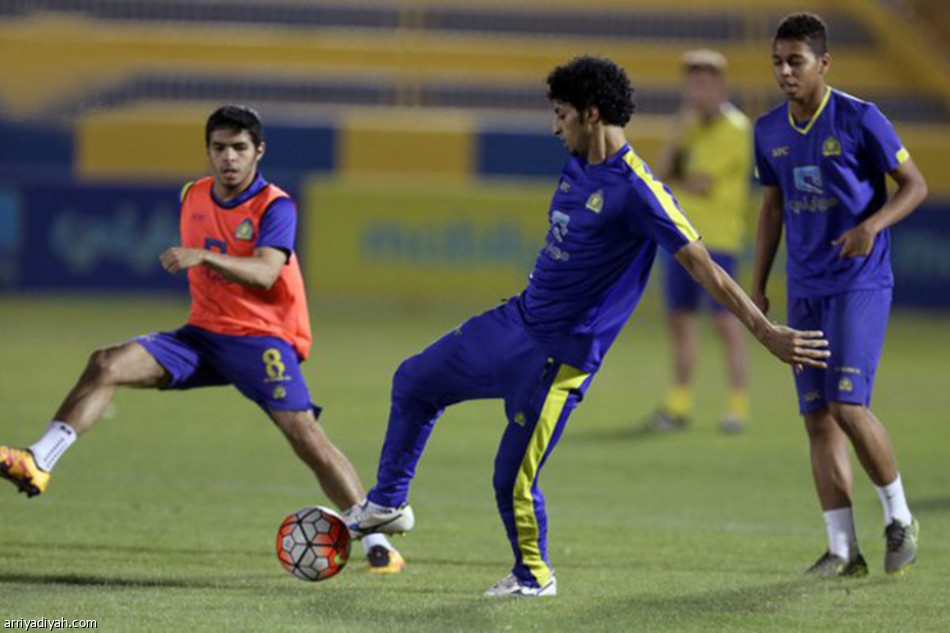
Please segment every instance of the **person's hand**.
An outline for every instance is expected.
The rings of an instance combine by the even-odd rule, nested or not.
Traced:
[[[865,223],[861,223],[844,233],[831,243],[840,247],[839,258],[849,258],[869,255],[872,251],[876,234],[874,230]]]
[[[796,372],[800,372],[805,366],[827,369],[827,364],[824,359],[829,358],[828,342],[821,331],[800,331],[784,326],[772,325],[761,341],[774,356],[793,366]]]
[[[202,264],[207,251],[200,249],[180,247],[172,247],[163,252],[160,256],[160,261],[163,268],[168,272],[173,274]]]
[[[753,302],[764,315],[767,315],[770,307],[770,301],[764,292],[756,291],[752,293],[751,298]]]

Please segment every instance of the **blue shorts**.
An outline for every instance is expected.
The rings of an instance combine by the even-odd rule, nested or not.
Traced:
[[[829,342],[830,356],[827,369],[806,368],[795,376],[800,412],[806,414],[827,407],[829,401],[869,406],[873,389],[874,379],[884,342],[893,290],[886,288],[851,292],[816,298],[789,298],[788,326],[801,330],[822,330]]]
[[[726,311],[725,307],[718,303],[697,283],[693,279],[682,265],[671,256],[664,255],[664,295],[668,312],[695,312],[698,308],[701,300],[707,304],[713,313],[718,314]],[[713,260],[731,276],[735,279],[737,268],[736,257],[730,253],[710,251]]]
[[[242,394],[265,410],[292,411],[312,410],[319,416],[320,408],[312,405],[306,383],[302,376],[297,353],[290,344],[278,338],[258,336],[236,336],[217,334],[189,324],[175,331],[154,333],[138,337],[134,341],[142,345],[170,375],[170,381],[163,389],[179,390],[233,384]]]

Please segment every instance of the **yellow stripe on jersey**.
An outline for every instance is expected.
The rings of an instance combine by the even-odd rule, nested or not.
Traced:
[[[899,166],[904,163],[911,157],[908,151],[905,147],[901,147],[896,153],[896,159]]]
[[[829,100],[832,91],[830,87],[826,87],[826,91],[818,109],[808,122],[807,125],[803,128],[798,127],[791,113],[790,103],[787,107],[788,120],[793,129],[804,135],[807,135],[823,111]]]
[[[185,184],[182,188],[180,192],[180,202],[183,203],[189,191],[194,184],[194,181],[190,181]]]
[[[664,185],[649,172],[641,159],[631,150],[624,155],[624,160],[633,171],[647,186],[669,218],[689,242],[696,241],[700,238],[699,234],[679,208],[671,194],[665,189]]]
[[[541,554],[539,540],[539,528],[532,495],[532,488],[541,463],[565,406],[571,390],[579,388],[590,375],[568,365],[561,365],[544,402],[538,421],[528,445],[517,475],[513,491],[514,516],[518,545],[523,564],[528,568],[542,588],[551,580],[551,572]]]

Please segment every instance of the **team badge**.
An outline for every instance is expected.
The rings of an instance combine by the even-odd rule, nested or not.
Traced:
[[[283,386],[277,385],[273,390],[272,395],[273,399],[279,400],[283,399],[288,395],[286,390]]]
[[[603,190],[598,190],[589,197],[585,205],[587,209],[595,213],[599,213],[602,211],[604,202],[603,197]]]
[[[251,241],[254,237],[254,227],[252,222],[250,219],[246,219],[242,222],[241,222],[235,231],[235,238],[244,241]]]
[[[560,180],[559,187],[560,191],[565,193],[569,191],[570,191],[571,187],[570,183],[563,179]]]
[[[526,417],[523,412],[519,411],[514,415],[513,421],[520,426],[524,426],[526,422]]]
[[[844,392],[852,392],[854,388],[853,382],[847,377],[843,377],[839,382],[838,386],[838,390]]]
[[[840,142],[834,136],[829,136],[823,141],[822,151],[823,155],[827,157],[841,155],[842,149]]]

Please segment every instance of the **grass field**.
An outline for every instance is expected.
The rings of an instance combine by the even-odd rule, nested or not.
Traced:
[[[742,436],[726,437],[716,431],[723,381],[719,350],[707,344],[696,395],[701,413],[689,433],[648,438],[634,432],[634,423],[656,405],[669,374],[664,332],[650,307],[636,316],[614,348],[543,475],[552,529],[551,557],[558,573],[559,597],[542,601],[487,601],[479,595],[510,569],[510,551],[494,508],[490,465],[504,422],[499,402],[470,402],[450,410],[436,428],[412,492],[418,528],[398,543],[410,567],[399,577],[369,577],[359,555],[337,579],[315,584],[300,582],[282,571],[272,550],[277,526],[287,511],[328,501],[260,411],[229,388],[182,393],[120,392],[113,418],[103,421],[60,462],[47,495],[28,501],[6,484],[0,490],[0,618],[96,618],[99,631],[224,630],[437,631],[946,631],[950,620],[945,601],[950,590],[950,429],[946,423],[950,404],[950,348],[945,317],[898,315],[892,324],[879,377],[874,409],[892,432],[912,508],[922,524],[922,557],[912,574],[898,581],[883,576],[882,514],[874,490],[862,473],[857,478],[855,502],[860,540],[873,571],[866,580],[810,582],[800,574],[825,548],[824,530],[811,484],[805,436],[795,412],[790,372],[754,349],[753,429]],[[0,299],[0,442],[24,445],[35,440],[94,347],[176,325],[185,317],[180,303],[122,298],[97,300],[27,299]],[[304,366],[316,400],[327,407],[323,424],[369,484],[385,431],[390,375],[400,360],[467,316],[462,312],[422,313],[316,308],[316,358]]]

